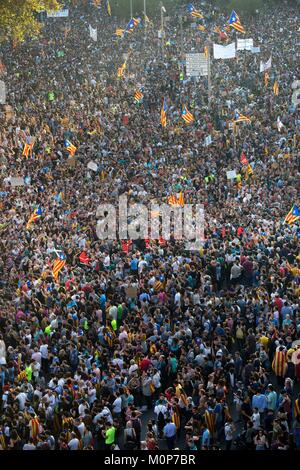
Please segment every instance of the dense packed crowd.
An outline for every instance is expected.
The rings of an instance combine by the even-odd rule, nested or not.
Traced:
[[[296,40],[299,23],[294,6],[283,2],[272,15],[268,5],[251,17],[240,15],[247,35],[228,31],[229,43],[237,37],[251,37],[261,53],[239,52],[236,59],[212,60],[212,43],[222,43],[215,26],[223,27],[230,14],[205,2],[193,4],[204,14],[205,32],[192,28],[189,17],[180,28],[179,14],[187,15],[185,10],[167,13],[164,50],[158,37],[159,19],[151,18],[145,29],[144,21],[122,39],[114,34],[121,22],[88,2],[70,2],[70,18],[48,18],[40,37],[15,45],[0,45],[1,77],[7,85],[7,106],[2,105],[0,123],[0,407],[0,448],[5,450],[154,449],[300,449],[300,321],[299,298],[300,263],[298,223],[284,224],[284,217],[299,199],[299,108],[291,104],[292,82],[298,78],[299,62]],[[182,191],[186,203],[203,203],[205,210],[205,242],[199,251],[186,252],[185,243],[172,238],[121,244],[120,240],[100,240],[97,236],[97,206],[103,202],[115,204],[119,195],[127,195],[130,204],[168,201],[168,196]],[[202,52],[209,40],[211,59],[211,101],[208,107],[208,79],[190,80],[185,76],[183,61],[185,52]],[[258,64],[273,55],[267,87]],[[55,280],[52,271],[58,253],[64,253],[66,263]],[[251,124],[239,123],[233,131],[231,124],[236,109],[251,119]],[[180,115],[185,104],[195,117],[195,123],[186,126]],[[167,103],[167,128],[160,126],[160,111],[164,97]],[[252,167],[252,175],[246,173],[239,159],[243,151]],[[145,95],[141,104],[134,103],[134,93],[141,86]],[[78,149],[72,157],[65,147],[66,138]],[[28,225],[31,214],[40,207],[42,216]],[[96,43],[89,36],[89,24],[99,32]],[[127,56],[127,66],[122,79],[116,73]],[[235,169],[239,180],[227,180],[226,172]],[[279,82],[279,95],[272,93],[274,79]],[[25,143],[33,145],[27,157],[23,153]],[[91,160],[97,164],[97,172],[87,167]],[[21,187],[13,184],[16,176],[23,179]],[[204,146],[204,138],[210,135],[213,143]],[[284,126],[278,130],[277,117]]]

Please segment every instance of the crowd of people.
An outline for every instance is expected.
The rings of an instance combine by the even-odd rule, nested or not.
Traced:
[[[206,2],[193,2],[203,15],[202,30],[193,27],[184,3],[181,11],[167,12],[164,40],[159,37],[160,18],[142,18],[132,34],[116,35],[121,22],[91,1],[67,2],[69,18],[47,18],[40,36],[19,44],[0,44],[1,76],[7,87],[6,105],[2,105],[0,121],[0,445],[1,450],[183,449],[188,451],[225,449],[282,450],[300,449],[300,284],[299,222],[284,223],[285,216],[299,199],[299,106],[292,105],[292,82],[298,78],[299,60],[296,41],[299,23],[293,2],[281,2],[274,15],[268,3],[250,17],[239,12],[245,36],[232,29],[221,35],[213,30],[224,25],[231,13]],[[126,242],[97,238],[97,207],[103,203],[117,204],[118,196],[127,195],[129,205],[167,202],[170,195],[183,193],[185,203],[205,205],[205,241],[198,251],[187,251],[183,240],[166,239]],[[187,78],[184,65],[185,53],[203,51],[208,44],[211,58],[211,90],[209,98],[207,77]],[[239,51],[235,59],[213,60],[212,43],[232,43],[237,38],[251,37],[261,52]],[[272,55],[268,84],[259,70],[260,60],[266,61]],[[188,126],[180,116],[185,104],[196,120]],[[251,119],[251,123],[231,124],[236,110]],[[167,104],[167,127],[161,126],[160,113],[164,98]],[[64,263],[57,276],[53,276],[53,263],[63,253]],[[133,98],[137,89],[143,88],[143,101],[137,104]],[[243,152],[253,172],[245,171],[240,159]],[[97,29],[97,42],[89,36],[89,25]],[[76,147],[75,156],[66,149],[66,140]],[[235,169],[239,178],[228,180],[226,173]],[[41,216],[28,222],[35,209],[41,209]],[[126,68],[121,78],[117,72],[127,57]],[[275,79],[279,85],[278,96],[272,91]],[[96,164],[96,171],[87,166],[91,161]],[[180,15],[188,16],[181,26]],[[213,141],[205,146],[207,136]]]

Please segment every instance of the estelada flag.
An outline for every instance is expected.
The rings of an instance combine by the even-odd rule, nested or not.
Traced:
[[[88,264],[90,260],[87,255],[86,252],[83,251],[79,256],[79,258],[80,262],[84,264]]]
[[[285,376],[287,367],[286,352],[284,351],[276,351],[274,357],[272,364],[272,368],[276,376],[283,377]]]

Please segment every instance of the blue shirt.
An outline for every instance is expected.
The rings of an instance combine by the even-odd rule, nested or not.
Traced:
[[[207,429],[205,429],[202,436],[202,446],[209,446],[210,444],[210,431]]]
[[[254,395],[252,399],[252,408],[258,408],[259,412],[264,412],[267,407],[267,400],[265,395],[260,394],[258,395]]]
[[[177,429],[175,424],[173,423],[167,423],[164,427],[163,429],[165,437],[174,437],[176,435]]]
[[[130,265],[132,270],[137,270],[138,266],[138,261],[135,257],[134,260],[133,258]]]

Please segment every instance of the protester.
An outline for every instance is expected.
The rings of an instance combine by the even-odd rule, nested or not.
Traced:
[[[238,51],[236,59],[213,60],[212,44],[243,37],[232,29],[221,36],[213,30],[224,25],[230,13],[207,2],[193,3],[204,15],[205,32],[191,27],[192,17],[185,22],[182,35],[178,14],[186,14],[186,4],[165,23],[166,41],[164,49],[157,35],[160,18],[152,18],[145,29],[143,15],[134,32],[121,38],[114,34],[122,22],[89,2],[68,2],[70,18],[47,18],[41,35],[22,44],[0,44],[1,76],[7,87],[7,105],[1,105],[0,132],[0,250],[0,447],[7,450],[175,449],[235,449],[243,441],[246,449],[259,450],[300,448],[299,403],[300,355],[300,290],[299,219],[291,224],[283,223],[292,206],[299,204],[299,106],[292,105],[292,83],[297,77],[299,59],[295,43],[298,26],[292,1],[273,6],[267,2],[253,17],[239,12],[247,35],[262,52]],[[170,197],[181,194],[185,204],[204,204],[204,244],[197,250],[188,251],[185,240],[144,237],[139,240],[101,239],[98,235],[103,222],[98,210],[102,203],[118,208],[120,195],[128,197],[128,206],[167,203]],[[209,38],[211,65],[210,102],[206,77],[190,80],[182,63],[186,52],[203,52]],[[272,55],[268,87],[258,66]],[[185,104],[196,120],[188,126],[180,115]],[[251,119],[251,123],[232,124],[236,110]],[[167,127],[161,125],[161,109],[165,98]],[[142,103],[134,102],[136,89],[143,89]],[[99,32],[96,42],[89,35],[89,24]],[[238,179],[227,179],[227,172],[236,169]],[[67,148],[65,140],[77,148],[73,157]],[[128,57],[122,78],[117,72]],[[279,83],[279,94],[272,91],[275,80]],[[241,153],[247,157],[247,167],[241,163]]]

